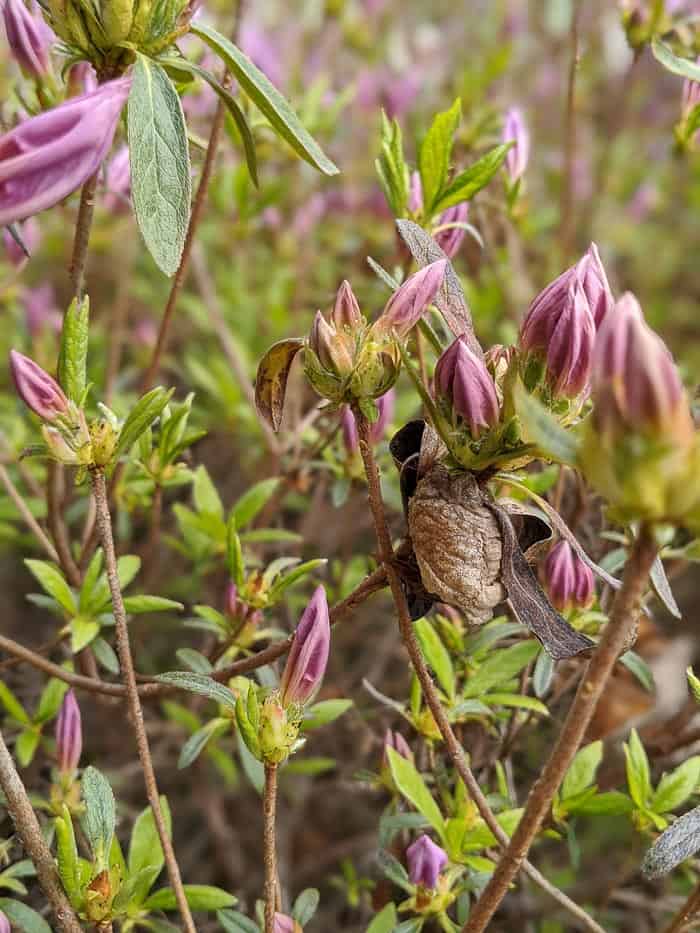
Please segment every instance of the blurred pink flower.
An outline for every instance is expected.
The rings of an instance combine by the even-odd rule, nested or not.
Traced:
[[[54,290],[51,284],[46,283],[30,288],[25,288],[22,293],[22,300],[24,307],[27,330],[32,337],[39,336],[42,332],[49,331],[60,333],[62,322],[62,315],[58,307]]]
[[[104,199],[105,208],[114,213],[122,213],[129,210],[129,199],[131,188],[129,153],[128,147],[123,144],[112,157],[106,167],[106,193]]]

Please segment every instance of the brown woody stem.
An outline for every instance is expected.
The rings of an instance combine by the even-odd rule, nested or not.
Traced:
[[[455,735],[440,702],[435,686],[423,659],[414,629],[405,595],[394,562],[394,552],[385,512],[378,471],[369,435],[369,424],[359,408],[355,408],[361,454],[367,479],[369,500],[374,522],[380,557],[384,565],[398,615],[400,632],[426,701],[457,771],[474,802],[481,816],[501,847],[508,846],[508,837],[496,819],[468,763],[463,749]],[[596,933],[604,933],[603,929],[580,907],[546,879],[533,866],[526,862],[524,866],[529,878],[577,919],[587,929]]]
[[[126,613],[118,577],[116,557],[104,473],[96,469],[92,474],[92,482],[96,505],[97,523],[104,554],[106,573],[110,591],[115,621],[116,645],[127,698],[128,713],[135,736],[147,794],[162,847],[168,873],[186,933],[197,933],[187,902],[173,846],[162,814],[156,777],[150,751],[130,647]]]
[[[57,872],[54,860],[48,848],[25,788],[18,774],[1,732],[0,734],[0,785],[7,801],[6,806],[25,851],[32,861],[36,870],[39,883],[51,906],[57,929],[63,933],[81,933],[82,928],[63,890]]]
[[[265,924],[264,933],[274,933],[274,918],[276,902],[277,879],[275,826],[277,789],[277,765],[266,763],[263,802],[263,848],[265,877],[264,890],[265,912]]]
[[[621,588],[617,591],[611,610],[609,620],[594,654],[588,665],[555,746],[538,779],[531,789],[522,818],[493,875],[473,909],[462,933],[480,933],[486,928],[522,865],[569,767],[585,735],[598,701],[618,659],[635,627],[652,565],[658,551],[651,528],[643,524],[632,549],[626,565]]]

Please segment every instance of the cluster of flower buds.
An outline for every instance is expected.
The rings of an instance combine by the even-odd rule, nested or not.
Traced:
[[[391,388],[387,393],[376,400],[378,414],[377,419],[370,427],[369,436],[372,444],[377,444],[382,441],[394,417],[395,399],[395,391]],[[359,449],[359,439],[355,417],[350,407],[346,405],[343,409],[341,417],[341,426],[343,442],[346,451],[350,457],[355,457]]]
[[[574,551],[568,541],[561,539],[549,552],[543,566],[543,581],[552,605],[562,613],[574,610],[584,610],[590,608],[595,597],[594,577],[592,571]]]
[[[35,5],[31,11],[22,0],[4,0],[2,10],[7,39],[12,55],[24,74],[39,81],[43,81],[50,73],[50,50],[55,37]]]
[[[432,236],[448,258],[452,259],[457,254],[466,234],[464,226],[468,220],[469,205],[468,201],[463,201],[445,210],[433,221]],[[421,217],[424,207],[424,203],[421,179],[418,172],[414,171],[411,176],[408,208],[414,216]]]
[[[131,78],[121,78],[103,84],[97,90],[69,100],[59,106],[24,121],[0,139],[0,225],[7,225],[27,218],[58,203],[78,188],[98,170],[111,146],[121,112],[130,92]]]
[[[314,593],[299,622],[278,689],[270,692],[260,700],[254,687],[250,686],[246,697],[239,696],[236,707],[236,719],[242,736],[252,753],[261,760],[270,763],[281,763],[292,753],[297,742],[303,709],[317,691],[324,676],[330,650],[330,621],[325,589],[320,585]]]
[[[304,933],[299,923],[290,916],[277,912],[274,914],[273,927],[273,933]]]
[[[90,61],[99,69],[116,67],[129,60],[127,45],[152,56],[164,51],[186,32],[197,5],[193,0],[162,0],[158,4],[145,0],[96,0],[88,6],[78,0],[48,0],[48,20],[55,33],[74,50],[77,55]]]
[[[339,290],[329,320],[317,311],[310,334],[306,342],[304,364],[307,377],[318,394],[336,404],[375,399],[385,394],[394,385],[400,369],[400,353],[396,342],[404,340],[436,296],[445,276],[447,260],[439,260],[423,268],[406,280],[391,297],[377,321],[370,326],[361,311],[349,283],[343,282]]]
[[[592,243],[589,249],[579,261],[556,278],[533,301],[521,326],[519,340],[522,379],[528,390],[543,389],[545,401],[551,403],[560,400],[582,400],[588,392],[596,333],[612,309],[614,301],[596,245]]]
[[[530,137],[528,128],[522,112],[519,108],[513,107],[506,112],[501,137],[503,143],[513,143],[506,156],[505,165],[510,186],[514,188],[521,181],[528,164],[530,152]]]
[[[80,710],[72,688],[64,696],[55,725],[56,757],[61,786],[66,790],[73,785],[82,750],[82,727]]]
[[[625,519],[665,520],[697,526],[700,522],[700,439],[694,427],[687,396],[670,352],[661,339],[646,323],[638,301],[631,293],[625,293],[606,318],[596,339],[591,382],[593,412],[587,423],[580,458],[586,477],[600,491]]]

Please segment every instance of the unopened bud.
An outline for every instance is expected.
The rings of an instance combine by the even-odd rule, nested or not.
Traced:
[[[69,404],[66,396],[56,381],[37,364],[32,360],[15,350],[10,350],[10,366],[16,389],[20,397],[28,407],[44,421],[52,421],[58,416],[67,413]]]
[[[439,875],[447,864],[448,860],[447,853],[424,834],[409,847],[406,852],[408,867],[409,879],[413,884],[433,890],[437,887]]]
[[[348,281],[344,280],[337,292],[333,310],[331,315],[333,323],[337,329],[347,328],[352,331],[362,328],[366,322],[360,310],[358,302]]]
[[[309,337],[309,345],[316,355],[324,368],[331,373],[338,375],[347,375],[351,372],[353,365],[353,357],[351,352],[347,335],[338,332],[335,327],[327,322],[321,312],[317,311]]]
[[[80,710],[73,690],[69,689],[65,695],[56,722],[56,749],[58,766],[61,773],[67,776],[73,774],[78,766],[82,749],[82,727]]]
[[[463,420],[471,437],[475,440],[499,422],[499,404],[495,385],[483,361],[474,354],[463,337],[458,337],[439,359],[435,371],[435,386],[436,396],[457,415]]]
[[[7,917],[4,912],[0,911],[0,933],[11,933],[11,928],[10,923]]]
[[[530,135],[522,111],[515,107],[508,110],[505,117],[502,135],[502,143],[513,142],[514,144],[506,155],[506,169],[511,183],[518,181],[525,172],[529,160],[530,146]]]
[[[298,735],[298,721],[290,715],[280,700],[279,695],[275,692],[267,696],[260,709],[260,722],[258,736],[262,760],[272,763],[280,763],[287,758]]]
[[[33,15],[21,0],[4,0],[2,12],[9,46],[15,59],[24,73],[38,80],[46,78],[50,71],[49,52],[55,37],[38,10]]]
[[[376,332],[388,334],[393,331],[403,339],[418,322],[427,308],[434,300],[443,282],[448,266],[447,260],[441,259],[427,265],[408,278],[390,298],[375,326]]]
[[[273,933],[303,933],[302,927],[292,918],[286,915],[277,912],[274,914],[273,927]]]
[[[572,609],[588,609],[592,603],[595,595],[594,578],[591,570],[574,551],[568,541],[561,539],[550,551],[545,561],[543,569],[544,584],[553,606],[562,612]]]
[[[412,762],[414,758],[412,750],[401,733],[387,729],[384,736],[382,753],[381,766],[382,770],[388,767],[388,762],[387,749],[391,748],[399,755],[407,760]]]
[[[280,683],[282,702],[285,706],[292,704],[304,705],[318,689],[325,673],[330,647],[330,623],[328,606],[324,587],[319,585],[300,619]]]

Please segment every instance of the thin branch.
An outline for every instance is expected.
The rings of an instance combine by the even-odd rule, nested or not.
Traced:
[[[94,211],[95,196],[100,170],[99,168],[85,183],[81,191],[80,204],[76,224],[72,254],[69,271],[72,292],[76,299],[80,299],[83,293],[89,241]]]
[[[572,250],[572,242],[574,234],[573,199],[573,190],[576,150],[576,78],[579,66],[580,51],[579,46],[579,21],[581,9],[581,2],[576,2],[571,14],[570,36],[571,54],[568,76],[564,123],[564,142],[563,165],[560,204],[559,241],[563,256],[567,262]]]
[[[456,737],[438,697],[436,689],[425,663],[415,634],[404,592],[394,562],[394,552],[383,503],[379,475],[369,435],[369,424],[359,409],[355,409],[360,448],[368,484],[368,493],[381,558],[384,564],[397,611],[401,635],[426,701],[457,771],[474,802],[481,816],[501,847],[508,846],[508,836],[497,821],[468,763],[463,749]],[[585,928],[593,933],[604,933],[603,929],[586,912],[551,883],[533,866],[526,861],[523,866],[529,878],[578,920]]]
[[[681,933],[692,919],[697,915],[700,910],[700,881],[695,887],[683,905],[663,933]]]
[[[268,763],[265,766],[265,778],[263,800],[263,848],[265,879],[264,890],[265,912],[265,933],[274,933],[274,919],[276,900],[277,878],[275,825],[277,789],[277,765]]]
[[[617,661],[636,625],[650,570],[657,552],[653,534],[647,526],[643,525],[633,547],[626,565],[621,588],[617,591],[611,610],[609,620],[594,654],[584,674],[556,744],[538,779],[531,789],[523,815],[508,847],[501,857],[494,873],[472,911],[462,933],[480,933],[486,928],[518,872],[550,808],[553,799],[584,737],[601,695]]]
[[[58,564],[59,556],[45,531],[34,517],[24,499],[14,484],[5,466],[0,463],[0,479],[7,493],[20,513],[25,523],[35,536],[51,560]]]
[[[187,933],[197,933],[189,909],[172,843],[162,814],[156,777],[152,761],[136,679],[130,647],[126,613],[118,577],[116,557],[104,473],[96,469],[91,475],[97,511],[97,521],[104,554],[106,573],[110,590],[115,621],[116,644],[122,676],[125,683],[129,716],[134,731],[147,794],[162,847],[171,884],[174,891],[179,911]]]
[[[57,872],[54,860],[43,836],[38,820],[2,735],[0,732],[0,784],[6,799],[6,806],[24,848],[34,865],[39,883],[51,907],[58,930],[62,933],[81,933],[82,928],[63,890]]]

